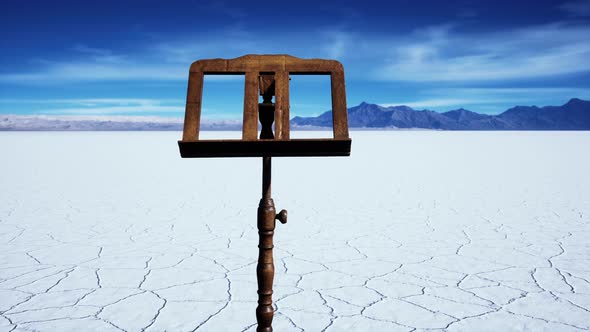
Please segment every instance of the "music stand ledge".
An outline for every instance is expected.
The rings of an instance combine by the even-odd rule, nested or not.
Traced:
[[[298,157],[303,156],[307,157],[330,156],[349,156],[351,147],[351,139],[292,139],[283,141],[271,140],[205,140],[190,142],[182,141],[178,141],[181,157],[186,158],[238,157],[261,157],[265,156],[282,157]]]

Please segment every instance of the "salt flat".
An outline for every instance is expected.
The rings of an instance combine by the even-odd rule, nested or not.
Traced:
[[[277,226],[275,237],[275,298],[277,309],[273,326],[278,331],[421,331],[442,329],[450,331],[581,331],[590,329],[590,132],[494,132],[370,131],[354,132],[351,158],[275,158],[273,168],[273,195],[277,209],[289,210],[289,223]],[[178,132],[0,132],[0,331],[255,331],[257,238],[256,210],[260,196],[261,159],[180,159],[176,144]]]

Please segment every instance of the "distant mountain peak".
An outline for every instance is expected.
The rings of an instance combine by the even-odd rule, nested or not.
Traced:
[[[460,109],[452,110],[447,112],[441,113],[444,115],[448,117],[457,121],[462,122],[478,120],[488,117],[489,116],[481,114],[462,108],[458,108]]]
[[[564,106],[575,106],[586,105],[590,105],[590,101],[586,101],[578,98],[573,98],[569,100]]]
[[[370,109],[382,109],[383,107],[377,104],[374,104],[363,101],[359,105],[355,106],[353,106],[353,108]]]

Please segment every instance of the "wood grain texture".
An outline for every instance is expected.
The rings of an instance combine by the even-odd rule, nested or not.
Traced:
[[[204,76],[202,72],[190,72],[189,77],[187,91],[187,96],[183,132],[183,141],[194,141],[198,140],[199,135],[201,112],[203,81]]]
[[[290,114],[289,99],[289,76],[288,72],[279,72],[275,74],[275,139],[283,140],[287,140],[290,138],[289,125]]]
[[[333,126],[334,138],[339,139],[344,139],[349,137],[346,98],[345,88],[344,73],[343,71],[336,71],[331,74],[331,86],[332,104]]]
[[[272,305],[272,301],[274,272],[273,247],[274,249],[273,239],[275,224],[276,211],[273,200],[271,197],[271,171],[272,157],[263,157],[262,193],[262,197],[259,203],[257,218],[257,224],[259,235],[259,255],[257,265],[258,305],[256,311],[257,325],[257,331],[272,331],[272,324],[274,309]]]
[[[217,59],[212,59],[200,60],[193,62],[190,67],[190,71],[211,73],[209,72],[227,72],[228,60],[219,58],[215,58]]]
[[[259,85],[258,72],[247,72],[245,76],[244,108],[243,113],[243,123],[242,140],[257,140],[258,122],[258,105]]]
[[[251,54],[231,59],[219,59],[221,58],[197,60],[191,64],[190,71],[200,71],[206,74],[243,74],[250,71],[267,72],[277,72],[284,71],[301,74],[329,74],[335,71],[343,71],[342,64],[336,60],[316,59],[303,59],[284,54],[270,55],[262,55]]]
[[[344,139],[349,137],[343,64],[335,60],[317,59],[302,59],[285,54],[273,55],[258,55],[250,54],[232,59],[206,59],[195,61],[191,66],[190,71],[189,90],[187,96],[187,102],[183,140],[188,141],[198,140],[198,135],[201,110],[202,82],[203,74],[245,74],[245,81],[242,140],[257,140],[258,122],[258,92],[265,90],[271,91],[267,87],[270,77],[274,77],[275,110],[274,114],[275,140],[290,140],[290,98],[289,75],[308,74],[331,75],[331,88],[334,138]],[[265,102],[269,104],[270,93],[266,93]]]

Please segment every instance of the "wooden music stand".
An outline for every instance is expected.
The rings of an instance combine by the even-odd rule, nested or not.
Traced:
[[[257,331],[272,332],[272,322],[274,311],[272,304],[272,286],[274,277],[273,248],[273,238],[276,219],[283,223],[287,223],[287,210],[282,210],[277,214],[271,195],[271,157],[326,156],[350,156],[351,139],[349,138],[343,65],[337,61],[320,59],[302,59],[287,55],[247,55],[233,59],[216,59],[198,60],[190,66],[186,107],[182,140],[178,141],[181,157],[186,158],[231,157],[263,157],[262,196],[258,206],[259,254],[257,269],[258,291],[258,303],[256,314],[258,324]],[[199,136],[203,82],[204,75],[234,75],[245,74],[245,88],[242,139],[200,140]],[[289,75],[331,75],[332,112],[333,118],[333,139],[290,139]],[[258,126],[259,120],[261,125],[260,137],[258,135]],[[263,97],[263,102],[259,103],[259,95]],[[275,102],[271,103],[274,95]]]

